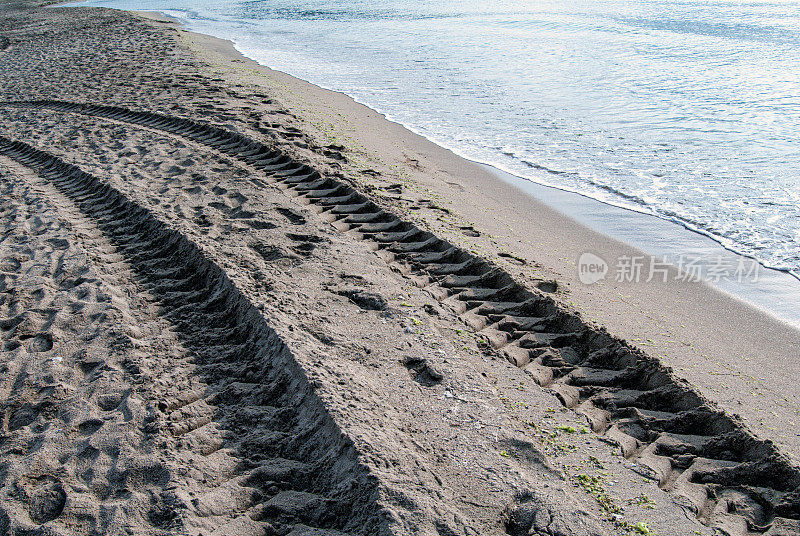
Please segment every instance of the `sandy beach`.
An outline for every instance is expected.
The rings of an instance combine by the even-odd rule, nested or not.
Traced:
[[[0,411],[0,534],[527,535],[800,535],[800,392],[800,330],[707,284],[682,282],[673,266],[664,281],[580,283],[576,261],[586,251],[610,260],[643,252],[588,228],[491,173],[351,100],[244,58],[229,42],[186,31],[164,16],[89,8],[41,8],[19,2],[0,4],[0,335]]]

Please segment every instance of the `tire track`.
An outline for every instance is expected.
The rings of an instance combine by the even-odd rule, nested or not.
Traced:
[[[152,426],[164,428],[207,460],[196,463],[216,465],[214,455],[233,449],[239,461],[209,483],[207,491],[186,504],[177,501],[150,516],[152,524],[166,528],[181,526],[175,518],[186,507],[200,517],[233,519],[218,529],[225,533],[307,534],[319,529],[328,534],[340,534],[339,529],[359,534],[385,534],[389,532],[377,502],[377,483],[358,462],[355,448],[328,415],[289,350],[217,265],[207,259],[189,239],[173,230],[113,188],[75,167],[30,146],[0,136],[0,153],[38,172],[79,208],[102,231],[156,300],[164,317],[170,321],[203,379],[203,384],[177,392],[173,402],[164,402],[158,407],[164,418]],[[213,422],[222,435],[211,428]]]
[[[394,262],[412,280],[457,314],[482,337],[486,345],[529,373],[539,385],[551,389],[564,405],[586,416],[593,430],[618,447],[627,459],[637,461],[645,475],[657,481],[662,488],[675,494],[701,521],[735,536],[757,534],[789,534],[800,530],[800,472],[770,441],[757,440],[739,421],[719,411],[657,361],[604,331],[587,325],[578,316],[559,307],[551,298],[517,284],[509,274],[492,264],[398,218],[343,181],[323,176],[312,168],[245,136],[191,120],[116,107],[53,101],[30,101],[5,104],[89,115],[145,127],[186,138],[226,154],[262,172],[274,184],[313,206],[337,227],[372,242],[387,261]]]

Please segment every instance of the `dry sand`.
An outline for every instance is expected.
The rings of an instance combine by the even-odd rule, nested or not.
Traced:
[[[248,62],[222,41],[180,31],[170,23],[99,9],[34,9],[3,3],[0,13],[0,83],[3,101],[40,101],[0,108],[0,328],[1,339],[0,534],[325,534],[526,535],[687,534],[798,534],[800,474],[789,459],[799,453],[793,426],[798,400],[788,379],[797,349],[797,332],[706,287],[583,288],[575,284],[571,263],[584,245],[603,252],[628,251],[511,189],[483,171],[345,98]],[[647,355],[581,320],[573,308],[633,342],[648,341]],[[662,357],[689,385],[658,365]],[[721,386],[718,366],[732,375]],[[756,434],[730,415],[735,410]]]

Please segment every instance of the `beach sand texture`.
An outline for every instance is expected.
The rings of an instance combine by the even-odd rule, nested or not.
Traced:
[[[477,249],[487,239],[482,223],[460,222],[451,209],[374,166],[365,170],[351,150],[305,126],[308,110],[292,110],[297,88],[268,90],[226,75],[224,67],[206,62],[222,44],[207,39],[205,56],[196,52],[202,41],[164,22],[101,9],[40,9],[4,4],[0,46],[0,180],[3,232],[0,248],[0,327],[2,331],[0,534],[458,534],[712,534],[716,528],[731,534],[800,534],[800,476],[791,440],[773,442],[767,428],[753,432],[722,403],[642,350],[578,315],[566,302],[558,264],[536,266],[507,248]],[[758,318],[790,342],[795,333],[738,305],[733,314]],[[431,175],[408,154],[404,165],[419,175]]]

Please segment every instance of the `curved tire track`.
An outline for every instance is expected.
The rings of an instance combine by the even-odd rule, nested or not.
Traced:
[[[800,530],[800,472],[770,441],[757,440],[740,422],[719,411],[657,361],[602,330],[588,326],[578,316],[560,308],[551,298],[517,284],[504,270],[396,217],[344,182],[322,174],[257,141],[217,127],[155,113],[129,110],[119,107],[52,101],[29,101],[4,104],[78,113],[146,127],[192,140],[230,156],[263,172],[273,183],[313,205],[341,230],[349,230],[376,244],[384,258],[400,262],[408,276],[456,313],[483,338],[486,344],[529,373],[538,384],[551,389],[564,405],[586,416],[593,430],[618,446],[626,458],[635,459],[662,488],[675,494],[701,521],[735,536],[755,534],[789,534]]]
[[[293,530],[314,532],[311,527],[338,534],[337,530],[352,530],[359,534],[384,534],[388,532],[377,503],[377,483],[358,462],[354,446],[338,429],[287,348],[252,304],[239,292],[223,270],[206,258],[195,244],[113,188],[75,167],[25,144],[0,136],[0,153],[38,172],[78,207],[104,233],[156,299],[164,316],[173,324],[180,339],[192,355],[208,389],[182,392],[171,406],[161,404],[165,427],[175,436],[205,447],[204,456],[212,456],[222,445],[203,445],[204,427],[215,420],[231,440],[225,446],[235,446],[242,462],[191,506],[200,516],[231,515],[236,517],[224,531],[283,534]],[[161,523],[175,526],[173,507]]]

